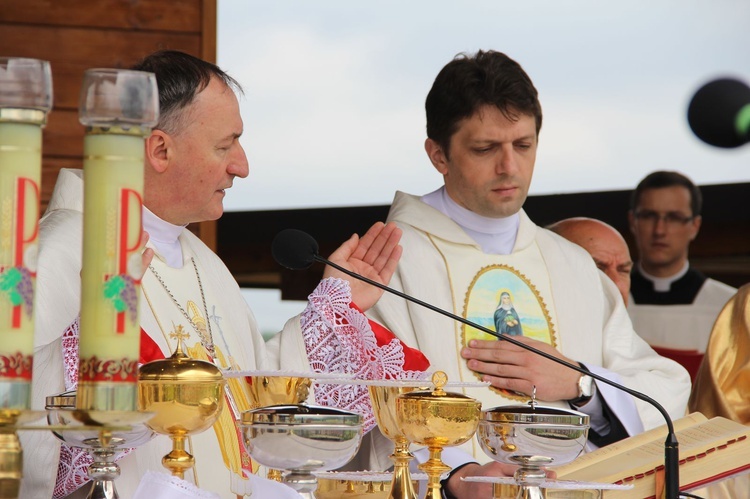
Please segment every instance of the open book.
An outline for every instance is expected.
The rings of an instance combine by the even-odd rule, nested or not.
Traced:
[[[667,432],[666,426],[662,426],[583,455],[571,463],[554,468],[558,479],[606,483],[633,484],[634,489],[623,491],[607,491],[605,498],[654,498],[663,485],[664,448]],[[750,428],[734,421],[720,417],[708,419],[700,413],[694,413],[673,422],[679,446],[679,462],[680,490],[686,491],[750,470]]]

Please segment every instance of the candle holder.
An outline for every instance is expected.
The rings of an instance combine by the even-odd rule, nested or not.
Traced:
[[[469,440],[475,434],[480,417],[481,405],[477,400],[458,393],[445,392],[443,388],[447,381],[447,375],[440,370],[433,374],[434,391],[416,391],[398,396],[396,402],[397,423],[404,435],[409,441],[428,447],[430,456],[427,461],[419,465],[419,469],[428,475],[428,488],[425,499],[441,499],[440,480],[442,475],[452,469],[440,460],[443,447],[459,445]]]
[[[144,139],[158,120],[158,94],[155,75],[147,72],[113,69],[90,69],[85,72],[79,103],[79,120],[85,127],[83,171],[84,175],[83,256],[79,352],[80,358],[76,404],[80,411],[134,411],[136,406],[137,376],[140,334],[138,304],[140,292],[142,227],[141,218],[144,175]]]
[[[115,411],[88,412],[76,410],[76,391],[71,391],[46,398],[47,419],[54,435],[69,446],[86,449],[94,460],[86,472],[93,483],[86,499],[119,499],[115,486],[115,480],[120,474],[120,469],[115,460],[116,454],[124,450],[134,448],[147,442],[154,436],[154,432],[144,424],[154,413],[127,411],[119,413]]]
[[[43,417],[42,411],[29,411],[33,360],[34,299],[40,202],[42,130],[52,106],[52,82],[50,66],[47,61],[26,58],[0,57],[0,499],[18,497],[22,472],[22,449],[16,431],[25,424]]]

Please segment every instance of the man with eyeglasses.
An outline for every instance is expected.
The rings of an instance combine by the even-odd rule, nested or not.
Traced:
[[[631,297],[628,309],[635,329],[657,352],[680,362],[694,378],[704,353],[713,322],[724,305],[735,293],[736,289],[709,278],[689,265],[688,247],[698,234],[701,224],[702,195],[699,188],[686,176],[674,171],[657,171],[648,175],[638,184],[631,197],[629,224],[636,243],[639,258],[631,274]]]

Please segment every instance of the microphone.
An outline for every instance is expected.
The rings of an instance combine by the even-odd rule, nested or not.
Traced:
[[[750,87],[741,81],[729,78],[721,78],[706,83],[694,94],[688,107],[687,116],[688,122],[692,130],[697,137],[709,145],[724,148],[736,148],[750,141]]]
[[[670,499],[679,499],[679,462],[678,443],[671,418],[663,406],[649,396],[586,370],[578,365],[563,360],[519,341],[510,336],[498,333],[466,319],[344,268],[318,255],[318,243],[308,234],[298,229],[286,229],[277,234],[272,243],[272,254],[277,263],[291,270],[300,270],[309,268],[316,261],[328,265],[356,279],[367,283],[457,321],[532,352],[627,393],[650,404],[660,412],[666,422],[668,433],[665,443],[665,498]]]

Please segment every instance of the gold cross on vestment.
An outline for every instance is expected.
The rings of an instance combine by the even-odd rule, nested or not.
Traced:
[[[182,325],[173,325],[173,331],[169,333],[169,337],[178,341],[178,342],[187,340],[189,338],[189,334],[185,332]]]

